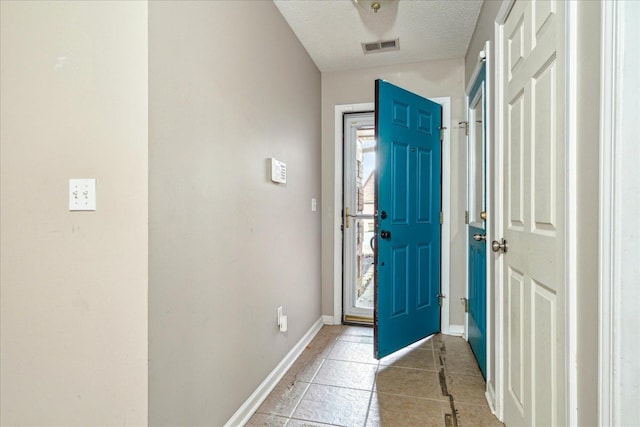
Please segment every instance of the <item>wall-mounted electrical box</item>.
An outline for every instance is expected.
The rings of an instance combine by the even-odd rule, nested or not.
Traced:
[[[284,162],[276,160],[275,158],[271,158],[271,180],[276,183],[286,183],[287,176],[286,165]]]

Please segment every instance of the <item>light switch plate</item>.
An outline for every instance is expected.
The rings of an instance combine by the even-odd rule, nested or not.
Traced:
[[[96,179],[69,179],[69,211],[96,211]]]

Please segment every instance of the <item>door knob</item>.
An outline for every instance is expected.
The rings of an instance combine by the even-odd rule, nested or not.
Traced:
[[[499,243],[497,240],[493,240],[492,243],[492,249],[494,252],[498,252],[501,250],[505,253],[507,253],[508,249],[508,245],[506,240],[503,237]]]
[[[383,239],[387,240],[391,238],[391,233],[389,231],[383,230],[380,233],[380,237]]]
[[[477,233],[473,235],[473,239],[476,241],[485,241],[486,239],[486,235],[481,234]]]

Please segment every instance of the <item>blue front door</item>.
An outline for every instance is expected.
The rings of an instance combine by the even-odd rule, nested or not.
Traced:
[[[374,308],[374,340],[375,356],[379,359],[440,330],[440,307],[439,302],[440,282],[441,236],[440,220],[441,202],[441,106],[433,102],[381,80],[376,80],[376,112],[375,129],[378,149],[376,175],[377,200],[375,223],[376,234]]]

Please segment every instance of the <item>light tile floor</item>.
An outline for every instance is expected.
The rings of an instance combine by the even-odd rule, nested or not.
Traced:
[[[379,361],[373,358],[373,334],[371,328],[354,326],[324,326],[318,334],[251,418],[246,426],[284,426],[288,427],[341,426],[431,427],[503,426],[491,413],[484,397],[485,383],[469,347],[463,339],[439,334],[414,344]]]

